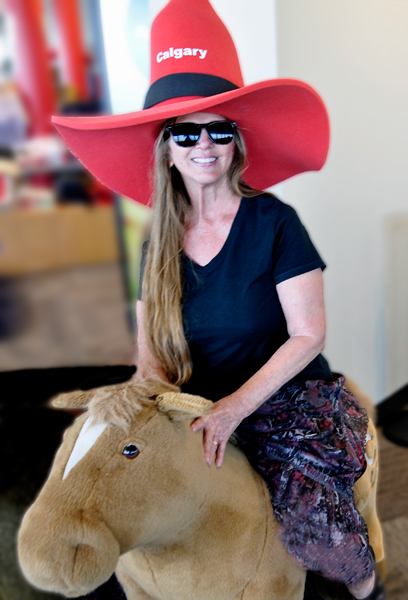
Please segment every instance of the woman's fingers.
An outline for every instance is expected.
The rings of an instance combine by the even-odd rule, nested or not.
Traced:
[[[223,462],[226,446],[229,438],[240,421],[226,406],[225,402],[220,401],[215,403],[211,414],[205,417],[199,417],[190,425],[193,432],[203,431],[203,442],[205,459],[208,466],[211,466],[214,461],[217,467],[221,466]]]
[[[221,434],[219,435],[215,434],[213,430],[204,430],[204,453],[206,462],[208,466],[211,466],[214,461],[217,467],[221,467],[224,458],[226,447],[229,438],[229,434],[225,437]]]
[[[221,467],[223,462],[226,446],[226,442],[223,441],[218,444],[216,457],[215,464],[217,468]]]
[[[204,436],[203,441],[205,460],[210,467],[214,460],[216,451],[218,446],[218,443],[214,436],[214,432],[210,429],[204,429]]]
[[[196,419],[195,419],[191,425],[191,428],[194,433],[204,429],[206,424],[206,419],[205,417],[201,417]]]

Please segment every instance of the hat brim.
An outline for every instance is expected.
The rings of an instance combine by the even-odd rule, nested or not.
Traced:
[[[320,170],[324,164],[327,156],[329,143],[329,121],[325,106],[319,95],[309,86],[303,82],[289,79],[275,79],[257,83],[210,97],[190,99],[178,99],[137,112],[123,115],[91,117],[53,117],[53,123],[72,152],[95,177],[111,189],[144,204],[149,204],[152,190],[153,151],[155,142],[165,120],[195,112],[209,112],[221,115],[230,120],[236,121],[246,143],[249,165],[244,175],[245,182],[256,189],[265,189],[302,172]]]

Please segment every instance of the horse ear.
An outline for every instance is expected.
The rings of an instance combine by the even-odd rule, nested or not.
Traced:
[[[95,390],[80,391],[81,390],[72,392],[60,394],[52,400],[52,405],[56,408],[86,408],[90,401],[93,397],[95,393]]]
[[[167,413],[176,420],[190,419],[208,415],[210,414],[213,402],[202,397],[178,392],[165,392],[156,397],[156,405],[159,411]]]

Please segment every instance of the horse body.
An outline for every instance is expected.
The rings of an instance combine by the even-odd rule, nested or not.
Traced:
[[[89,411],[92,422],[85,425],[90,429],[104,424],[87,450],[69,466],[69,457],[79,451],[76,442],[89,415],[82,415],[65,434],[63,443],[57,454],[48,479],[38,497],[24,517],[19,536],[19,557],[24,574],[37,587],[73,597],[88,593],[106,581],[115,570],[129,600],[299,600],[303,598],[305,572],[289,555],[281,543],[265,483],[253,470],[241,451],[229,443],[222,469],[207,466],[204,459],[201,436],[190,430],[191,419],[205,413],[195,408],[195,413],[170,403],[163,407],[157,399],[157,384],[150,393],[140,384],[132,383],[97,392]],[[111,407],[121,403],[127,413],[127,427],[121,428],[121,421],[110,417]],[[149,402],[139,402],[142,395],[149,397]]]

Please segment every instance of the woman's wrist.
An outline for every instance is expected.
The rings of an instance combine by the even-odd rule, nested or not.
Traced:
[[[231,412],[237,420],[237,425],[243,420],[255,411],[263,402],[263,400],[258,403],[240,388],[232,394],[221,399],[220,402],[224,404]]]

